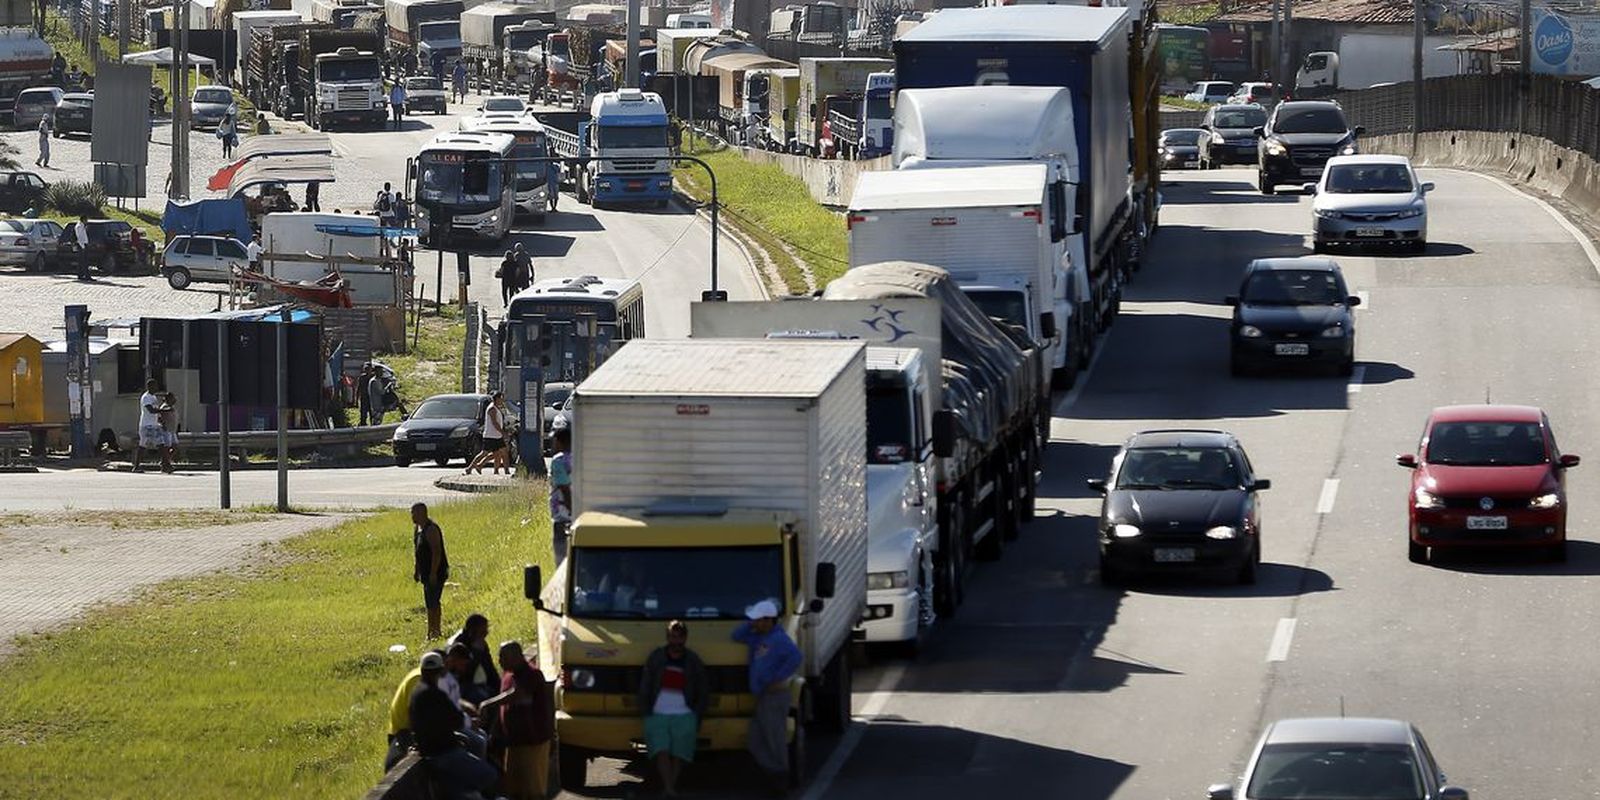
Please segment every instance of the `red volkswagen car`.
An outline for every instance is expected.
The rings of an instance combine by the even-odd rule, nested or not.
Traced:
[[[1500,405],[1444,406],[1430,413],[1417,454],[1399,454],[1396,463],[1413,470],[1409,500],[1409,557],[1413,563],[1426,563],[1431,548],[1504,547],[1537,547],[1552,560],[1565,561],[1567,506],[1564,471],[1579,464],[1579,456],[1560,453],[1547,415],[1537,407]]]

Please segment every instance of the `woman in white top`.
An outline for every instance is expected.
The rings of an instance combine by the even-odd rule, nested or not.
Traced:
[[[485,463],[493,459],[493,474],[499,475],[503,467],[507,474],[513,474],[513,469],[508,462],[507,444],[508,438],[507,410],[502,392],[496,391],[485,410],[481,438],[481,450],[466,468],[464,474],[469,474],[475,471],[480,474]]]

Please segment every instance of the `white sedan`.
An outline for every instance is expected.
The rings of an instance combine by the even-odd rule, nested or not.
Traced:
[[[518,118],[528,115],[531,111],[527,104],[522,98],[514,96],[492,96],[485,99],[482,103],[479,110],[479,116],[486,118]]]
[[[1306,192],[1314,194],[1312,209],[1314,217],[1313,251],[1321,253],[1336,245],[1389,244],[1420,252],[1426,249],[1427,223],[1426,194],[1434,188],[1434,184],[1420,181],[1407,157],[1392,155],[1335,156],[1329,160],[1318,183],[1306,185]]]

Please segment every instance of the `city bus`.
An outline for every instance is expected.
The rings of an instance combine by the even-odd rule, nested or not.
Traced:
[[[644,293],[641,284],[634,279],[582,276],[541,280],[512,298],[506,315],[503,363],[512,374],[520,363],[520,344],[524,339],[523,324],[532,315],[541,315],[546,326],[571,326],[575,330],[581,313],[594,314],[599,337],[609,337],[609,346],[596,348],[589,359],[580,359],[572,339],[567,337],[567,348],[560,352],[552,352],[545,367],[545,380],[579,382],[627,340],[644,337],[645,325]]]
[[[499,132],[511,135],[516,139],[511,152],[513,158],[520,159],[553,156],[543,125],[531,116],[520,118],[494,118],[474,117],[461,121],[462,130]],[[549,208],[550,199],[547,188],[547,177],[551,162],[519,161],[512,164],[516,212],[521,215],[532,216],[537,223],[543,224]]]
[[[509,234],[515,211],[515,184],[511,167],[504,159],[510,158],[516,143],[515,137],[507,133],[486,131],[462,131],[440,134],[423,147],[412,161],[409,172],[413,180],[412,195],[415,201],[417,227],[423,245],[440,248],[457,238],[499,241]]]

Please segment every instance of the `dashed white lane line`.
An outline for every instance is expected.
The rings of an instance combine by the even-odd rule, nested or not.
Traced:
[[[1282,662],[1287,660],[1296,626],[1296,618],[1281,618],[1278,623],[1266,658],[1267,662]]]
[[[1358,365],[1353,368],[1352,373],[1347,384],[1347,392],[1351,394],[1361,393],[1364,380],[1365,366]]]
[[[867,696],[854,720],[826,762],[816,775],[807,791],[802,795],[801,800],[819,800],[827,796],[829,789],[853,751],[859,744],[868,726],[870,719],[881,713],[889,698],[902,680],[905,670],[904,664],[895,664],[886,669],[882,674],[876,688]]]
[[[1331,513],[1334,507],[1339,486],[1339,479],[1330,478],[1325,480],[1317,503],[1316,513],[1325,515]]]

